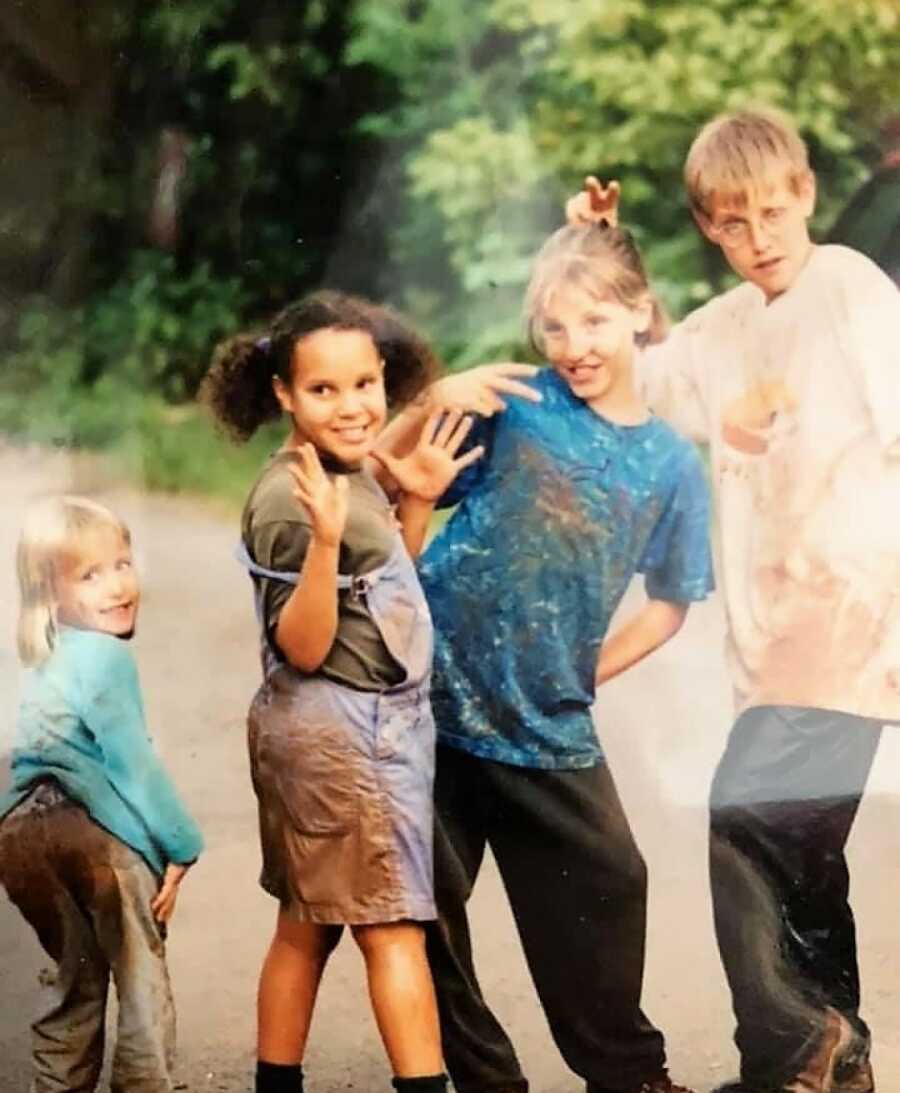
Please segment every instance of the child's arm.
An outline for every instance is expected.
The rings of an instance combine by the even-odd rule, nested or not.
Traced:
[[[430,414],[421,428],[416,446],[407,456],[399,458],[387,452],[378,452],[375,457],[384,465],[403,492],[399,501],[397,511],[405,544],[410,555],[415,558],[421,551],[435,504],[459,473],[482,456],[484,447],[476,446],[461,456],[456,455],[471,429],[472,419],[454,411],[446,413],[438,409]]]
[[[682,626],[690,604],[659,600],[649,599],[642,609],[605,640],[599,652],[595,675],[595,683],[599,686],[631,667],[674,636]]]
[[[113,789],[140,820],[163,859],[184,870],[197,859],[203,847],[202,836],[195,822],[185,808],[152,743],[147,730],[135,663],[125,643],[105,635],[96,635],[96,640],[85,644],[79,667],[80,687],[79,714],[93,736],[102,755],[105,775]]]
[[[313,672],[322,664],[333,644],[338,628],[337,580],[340,545],[348,510],[348,480],[343,476],[328,477],[322,468],[315,449],[310,443],[298,448],[299,463],[289,466],[295,481],[294,492],[296,498],[308,511],[312,524],[311,536],[297,584],[279,614],[274,636],[280,650],[293,666],[305,672]]]
[[[647,602],[643,608],[605,641],[599,652],[595,680],[599,684],[624,671],[673,637],[682,626],[691,602],[704,599],[714,587],[709,542],[709,493],[701,460],[694,447],[683,444],[678,474],[664,508],[650,534],[637,569],[645,575]]]

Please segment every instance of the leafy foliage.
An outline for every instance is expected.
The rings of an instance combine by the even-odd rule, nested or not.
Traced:
[[[755,103],[779,106],[793,115],[808,140],[823,184],[818,223],[826,224],[864,173],[874,150],[878,125],[895,107],[900,89],[900,12],[889,0],[856,0],[844,6],[820,0],[715,0],[700,6],[677,0],[621,0],[587,5],[577,0],[495,0],[490,6],[466,1],[458,21],[470,28],[443,45],[453,58],[433,68],[419,36],[445,6],[438,0],[422,0],[420,24],[404,34],[399,22],[389,23],[381,4],[364,7],[369,59],[387,58],[388,25],[405,102],[440,102],[429,127],[402,105],[391,114],[396,130],[415,142],[407,157],[410,193],[441,219],[441,238],[464,310],[491,284],[523,286],[528,259],[547,229],[547,206],[556,211],[587,172],[621,179],[625,220],[636,228],[656,284],[676,315],[720,289],[725,269],[692,228],[681,194],[681,167],[691,139],[701,125],[719,111]],[[446,96],[449,64],[453,63],[457,87]],[[516,76],[511,77],[511,55],[517,59]],[[400,237],[401,257],[410,244]],[[451,109],[458,116],[441,123]]]
[[[0,382],[0,426],[45,439],[96,446],[136,429],[149,451],[151,423],[167,422],[164,437],[189,436],[162,412],[192,397],[216,339],[324,282],[386,299],[410,311],[453,365],[521,353],[519,310],[531,257],[586,172],[622,181],[624,218],[636,231],[657,288],[677,315],[721,288],[726,271],[689,222],[680,179],[685,152],[698,127],[718,111],[759,101],[792,113],[809,142],[821,184],[817,227],[826,226],[877,155],[878,128],[900,101],[900,11],[893,0],[743,0],[595,0],[260,0],[252,6],[233,0],[98,0],[89,21],[64,8],[87,80],[71,79],[37,40],[26,57],[21,42],[12,42],[29,110],[43,93],[64,170],[51,206],[59,223],[24,228],[10,257],[2,241],[16,236],[14,212],[0,226],[0,300],[20,300],[17,316],[0,302],[0,333],[7,345]],[[179,215],[170,253],[150,249],[148,227],[166,135],[183,151],[183,173],[168,195]],[[36,256],[28,279],[18,275],[29,247]],[[161,455],[159,462],[186,473],[186,461]]]

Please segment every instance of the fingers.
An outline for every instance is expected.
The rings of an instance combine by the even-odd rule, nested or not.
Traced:
[[[474,412],[478,413],[485,417],[489,417],[506,409],[506,403],[500,397],[489,390],[485,389],[474,401],[470,409]]]
[[[422,437],[423,443],[442,449],[452,456],[457,452],[473,425],[472,417],[457,410],[446,411],[435,410],[428,417],[423,427]]]
[[[299,466],[307,477],[313,480],[325,478],[325,473],[322,467],[317,450],[312,443],[307,442],[296,449],[299,461]],[[295,463],[294,468],[298,466]]]
[[[464,415],[457,410],[445,413],[434,435],[432,444],[454,455],[472,427],[473,421],[471,415]]]
[[[462,416],[454,425],[447,437],[446,443],[443,445],[445,449],[450,455],[454,456],[461,446],[469,433],[473,425],[473,420],[471,416]]]
[[[478,370],[489,394],[500,402],[498,410],[505,409],[505,404],[497,392],[501,392],[535,402],[541,401],[541,394],[520,380],[534,377],[539,371],[538,366],[512,362],[484,365]]]
[[[586,176],[584,184],[583,191],[587,194],[591,210],[596,212],[604,209],[605,205],[606,189],[600,181],[594,176]]]
[[[457,473],[478,460],[484,455],[485,450],[484,446],[480,445],[472,449],[463,456],[453,461]]]
[[[465,419],[460,410],[453,410],[441,416],[436,429],[434,429],[432,443],[437,446],[446,449],[455,431]],[[428,422],[425,427],[428,428]]]
[[[484,372],[498,376],[511,378],[520,377],[526,378],[536,376],[541,369],[536,365],[514,362],[498,362],[484,365],[480,367]]]
[[[583,190],[570,198],[566,203],[565,209],[567,224],[578,226],[596,224],[604,221],[613,226],[618,223],[618,204],[621,190],[618,181],[612,180],[607,186],[594,176],[586,176]]]
[[[288,469],[294,480],[293,489],[293,496],[308,508],[314,503],[314,486],[307,475],[297,465],[289,465]]]
[[[157,922],[164,923],[170,918],[174,909],[177,892],[177,883],[168,881],[163,884],[160,890],[151,902],[151,912]]]
[[[585,180],[584,189],[588,196],[591,211],[594,215],[594,219],[600,221],[605,220],[614,226],[618,221],[617,209],[620,193],[620,184],[615,180],[611,180],[609,184],[605,186],[595,176],[588,176]]]
[[[419,437],[419,443],[423,443],[427,444],[434,443],[439,426],[445,418],[451,414],[459,414],[459,410],[446,407],[435,407],[428,415],[422,427]]]
[[[582,191],[568,199],[565,206],[565,217],[568,225],[579,227],[588,226],[596,222],[596,215],[592,210],[588,194]]]
[[[294,480],[294,496],[308,507],[313,506],[329,481],[320,461],[317,450],[310,442],[295,448],[298,462],[288,464],[288,469]],[[341,480],[343,476],[338,476],[335,484]]]

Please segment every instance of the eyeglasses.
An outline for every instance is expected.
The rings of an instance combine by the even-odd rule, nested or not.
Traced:
[[[743,219],[730,219],[719,225],[711,225],[711,232],[719,241],[730,246],[743,245],[750,241],[752,230],[755,224],[757,232],[763,231],[770,237],[774,235],[783,227],[788,215],[788,209],[784,207],[771,207],[763,210],[755,220]]]

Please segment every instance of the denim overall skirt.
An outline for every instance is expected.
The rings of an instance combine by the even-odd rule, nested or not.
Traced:
[[[364,600],[389,652],[405,672],[403,682],[379,692],[359,691],[319,676],[304,674],[278,658],[263,631],[262,652],[264,680],[251,705],[248,717],[251,775],[258,802],[262,860],[261,886],[300,920],[326,924],[363,924],[435,919],[432,869],[434,748],[435,731],[429,698],[433,627],[414,566],[398,534],[392,554],[384,565],[361,575],[338,575],[338,588]],[[237,555],[252,575],[296,583],[298,574],[264,569],[254,562],[242,543]],[[260,594],[257,590],[257,613],[261,616]]]

